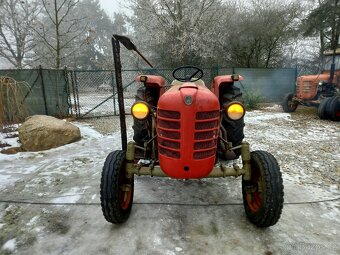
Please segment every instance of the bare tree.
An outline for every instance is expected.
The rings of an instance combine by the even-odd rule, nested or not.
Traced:
[[[4,58],[17,68],[22,68],[27,65],[27,61],[25,61],[29,54],[35,47],[34,39],[32,35],[32,31],[30,28],[35,21],[37,16],[40,12],[38,1],[18,0],[1,0],[0,3],[0,57]]]
[[[301,13],[300,4],[293,1],[267,0],[249,0],[244,2],[232,0],[200,0],[196,1],[182,0],[130,0],[133,13],[130,21],[136,33],[137,39],[144,44],[153,49],[153,59],[164,66],[175,66],[183,64],[192,64],[213,66],[217,65],[247,67],[276,67],[281,65],[286,45],[296,34],[298,25],[298,18]]]
[[[131,18],[130,21],[136,32],[136,38],[139,42],[139,45],[146,45],[150,48],[154,48],[153,57],[154,61],[164,66],[175,66],[183,64],[200,64],[205,56],[210,51],[205,46],[205,41],[211,40],[210,31],[214,29],[214,24],[218,22],[223,13],[220,0],[201,0],[197,1],[183,0],[131,0],[131,8],[134,14]]]
[[[43,63],[47,66],[52,66],[58,69],[65,65],[68,58],[81,48],[86,42],[87,37],[91,37],[91,31],[86,31],[87,29],[86,25],[84,25],[84,19],[75,15],[75,8],[79,2],[79,0],[64,0],[60,1],[54,0],[41,0],[44,16],[39,18],[40,19],[34,27],[34,29],[42,44],[36,54],[37,54],[39,63]]]
[[[300,3],[281,2],[277,0],[252,0],[249,4],[250,9],[245,6],[241,7],[244,11],[239,13],[235,20],[229,28],[233,32],[230,32],[225,45],[226,49],[230,52],[230,57],[229,61],[233,65],[244,67],[277,67],[282,66],[282,62],[284,58],[285,48],[298,34],[297,28],[299,23],[298,18],[301,12]]]

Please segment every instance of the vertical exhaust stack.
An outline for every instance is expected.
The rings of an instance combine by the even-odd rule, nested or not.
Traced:
[[[120,43],[124,45],[128,50],[132,50],[136,52],[152,69],[153,65],[138,51],[136,47],[131,41],[128,37],[123,36],[114,34],[112,37],[112,46],[114,62],[115,70],[116,82],[118,99],[120,118],[121,138],[122,150],[126,151],[127,147],[127,136],[126,127],[125,114],[124,99],[123,92],[122,73],[122,69],[120,55]]]

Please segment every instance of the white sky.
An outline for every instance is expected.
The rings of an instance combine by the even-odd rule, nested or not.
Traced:
[[[109,17],[113,18],[114,11],[115,12],[120,13],[118,12],[123,12],[123,5],[121,0],[99,0],[100,3],[102,8],[104,9],[109,16]]]

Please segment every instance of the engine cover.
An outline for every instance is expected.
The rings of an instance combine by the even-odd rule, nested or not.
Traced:
[[[158,102],[157,115],[158,148],[159,160],[161,168],[169,177],[185,179],[194,178],[202,178],[209,175],[215,163],[218,135],[220,120],[220,107],[218,98],[205,86],[198,86],[190,81],[181,85],[177,85],[172,87],[160,97]]]
[[[319,75],[313,75],[301,76],[297,78],[297,97],[301,99],[305,99],[306,100],[315,98],[317,94],[318,85],[319,81],[328,81],[329,79],[329,74],[321,74]]]

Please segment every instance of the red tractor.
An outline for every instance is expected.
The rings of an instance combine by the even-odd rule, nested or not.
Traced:
[[[322,119],[330,119],[334,121],[340,121],[340,100],[339,96],[340,80],[340,49],[332,52],[326,52],[324,58],[324,67],[321,73],[322,74],[301,76],[297,78],[296,87],[296,93],[289,93],[283,98],[282,107],[284,111],[289,113],[295,111],[299,105],[309,106],[318,108],[318,116]]]
[[[250,152],[249,144],[243,141],[243,134],[245,109],[242,103],[242,94],[239,88],[234,85],[238,81],[243,80],[242,76],[235,74],[218,76],[214,78],[210,88],[202,81],[203,71],[199,68],[192,66],[184,66],[174,69],[173,74],[173,81],[167,91],[164,77],[154,75],[138,75],[135,80],[143,84],[137,93],[136,102],[132,105],[131,110],[134,120],[133,128],[134,132],[134,141],[130,141],[124,149],[124,140],[122,135],[123,150],[117,150],[112,152],[107,156],[102,173],[100,190],[102,210],[106,221],[116,224],[125,222],[129,217],[133,202],[134,186],[134,176],[146,175],[160,177],[169,177],[175,179],[187,179],[218,178],[230,176],[242,176],[242,186],[243,202],[246,214],[249,220],[258,227],[268,227],[276,224],[280,217],[282,210],[284,197],[282,178],[279,165],[273,155],[265,151],[256,151]],[[129,49],[137,50],[128,38],[114,35],[113,39],[121,42]],[[243,164],[228,166],[228,162],[237,159],[240,155]],[[120,67],[115,58],[117,83],[119,81]]]

